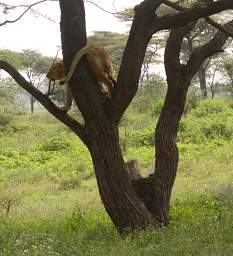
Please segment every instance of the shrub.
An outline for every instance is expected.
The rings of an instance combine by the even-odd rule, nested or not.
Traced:
[[[67,150],[71,149],[71,146],[70,142],[60,137],[54,137],[39,146],[39,149],[42,151],[58,151]]]
[[[130,145],[133,146],[153,146],[154,144],[154,130],[148,127],[149,128],[140,129],[142,130],[135,131],[129,134],[130,138]]]
[[[1,126],[6,126],[12,119],[12,117],[4,113],[0,113],[0,130],[2,130]]]
[[[191,114],[197,117],[201,117],[213,114],[219,113],[226,112],[230,111],[230,109],[226,103],[223,100],[219,99],[206,99],[201,101],[200,102],[198,106],[198,107],[191,111]]]
[[[155,116],[159,116],[164,104],[164,99],[162,98],[160,98],[153,104],[152,109],[152,115]]]
[[[200,123],[192,117],[187,118],[183,119],[182,119],[179,126],[178,135],[178,141],[180,141],[184,143],[197,143],[201,141],[203,139],[202,136],[200,129]]]
[[[229,118],[224,112],[224,115],[219,115],[211,116],[213,117],[207,119],[203,119],[200,123],[200,130],[203,135],[206,139],[214,139],[221,138],[226,140],[230,140],[233,136],[233,127],[231,126],[232,122],[232,118],[231,117]]]

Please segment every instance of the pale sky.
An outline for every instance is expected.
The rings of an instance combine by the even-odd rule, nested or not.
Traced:
[[[60,15],[59,4],[58,2],[46,2],[36,6],[36,8],[39,12],[52,18],[57,23],[54,23],[40,16],[36,17],[31,14],[27,14],[17,22],[0,27],[0,48],[6,48],[19,51],[26,48],[38,49],[41,52],[46,55],[55,55],[57,50],[56,46],[61,45],[60,40],[59,19]],[[87,30],[88,34],[94,31],[103,30],[117,32],[122,32],[126,31],[126,25],[120,22],[110,14],[106,13],[89,3],[85,3],[86,11],[86,16]],[[143,0],[116,0],[113,6],[113,0],[92,0],[97,4],[107,10],[113,12],[119,11],[126,7],[134,6]],[[33,3],[38,0],[28,1],[30,0],[8,0],[4,2],[16,5],[18,4]],[[2,14],[0,9],[0,21],[4,21]],[[8,19],[14,18],[14,16],[9,16]]]

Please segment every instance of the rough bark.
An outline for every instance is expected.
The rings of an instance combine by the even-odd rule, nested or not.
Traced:
[[[91,141],[88,147],[91,153],[97,181],[101,198],[105,207],[105,208],[114,224],[121,233],[132,230],[144,228],[149,225],[157,225],[151,214],[147,210],[143,202],[139,199],[134,190],[128,175],[119,144],[119,139],[118,130],[116,127],[106,126],[105,124],[100,127],[94,127],[94,130],[90,132],[92,133]]]
[[[195,24],[195,21],[184,27],[172,30],[168,39],[165,52],[165,66],[167,78],[168,90],[166,96],[164,105],[156,127],[155,136],[156,151],[155,172],[147,178],[139,179],[133,181],[134,189],[147,208],[156,219],[158,221],[166,225],[168,222],[168,217],[171,194],[176,175],[179,158],[179,154],[176,142],[178,127],[184,109],[187,91],[193,76],[202,65],[204,60],[220,51],[228,36],[222,32],[218,32],[210,42],[200,47],[195,49],[191,55],[189,60],[186,65],[180,63],[180,57],[179,59],[182,40],[192,28]],[[225,27],[232,23],[233,23],[233,20],[224,26]]]
[[[107,99],[100,94],[95,80],[89,71],[84,58],[78,66],[76,73],[71,80],[70,84],[76,103],[80,110],[85,121],[85,129],[88,136],[86,144],[91,154],[99,190],[104,206],[111,219],[120,232],[126,232],[129,230],[144,228],[149,225],[156,225],[156,222],[152,216],[147,210],[143,203],[134,191],[132,184],[127,174],[127,171],[119,144],[119,140],[118,129],[114,122],[113,118],[114,114],[111,107],[113,101]],[[71,62],[74,55],[82,46],[86,44],[85,21],[85,14],[82,0],[78,1],[72,1],[72,4],[65,1],[60,1],[61,11],[61,31],[62,35],[63,51],[65,66],[68,67]]]

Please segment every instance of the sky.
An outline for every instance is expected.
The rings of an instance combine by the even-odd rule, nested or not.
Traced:
[[[57,50],[57,46],[61,46],[60,39],[60,31],[59,27],[60,11],[58,2],[46,2],[40,4],[35,7],[37,11],[52,18],[56,22],[52,22],[40,16],[35,17],[31,14],[27,14],[21,19],[15,23],[9,24],[0,27],[0,48],[6,48],[18,51],[28,48],[37,49],[45,55],[54,56]],[[87,33],[90,34],[94,31],[103,30],[117,32],[121,33],[127,30],[126,24],[120,22],[112,15],[102,11],[90,3],[85,3],[86,13]],[[94,0],[92,1],[112,13],[121,10],[127,7],[133,6],[141,2],[143,0]],[[37,0],[30,1],[28,0],[5,0],[4,2],[15,5],[20,4],[28,4],[37,2]],[[0,21],[4,21],[4,18],[0,9]],[[9,14],[8,19],[13,19],[15,16]],[[18,13],[22,12],[21,8]]]

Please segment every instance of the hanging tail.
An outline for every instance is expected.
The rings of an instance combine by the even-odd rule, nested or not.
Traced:
[[[71,66],[65,80],[66,85],[69,82],[72,77],[77,65],[78,65],[79,62],[82,57],[89,52],[90,52],[90,50],[94,47],[90,45],[86,45],[86,46],[82,48],[78,51],[73,59]]]

